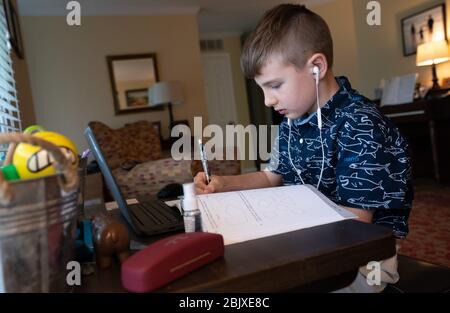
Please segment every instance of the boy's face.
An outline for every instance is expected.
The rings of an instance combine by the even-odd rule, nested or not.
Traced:
[[[290,119],[296,119],[308,112],[309,113],[315,112],[316,101],[315,80],[313,75],[309,66],[305,66],[301,71],[293,65],[286,64],[279,55],[272,55],[268,60],[261,70],[259,75],[255,77],[255,81],[262,89],[264,93],[265,103],[266,107],[273,107],[276,111]]]

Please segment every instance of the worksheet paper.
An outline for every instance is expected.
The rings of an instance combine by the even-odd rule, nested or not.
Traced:
[[[336,205],[313,187],[309,185],[293,185],[288,186],[240,191],[210,194],[197,196],[198,206],[201,212],[203,231],[222,234],[226,245],[316,226],[356,217],[354,214]]]

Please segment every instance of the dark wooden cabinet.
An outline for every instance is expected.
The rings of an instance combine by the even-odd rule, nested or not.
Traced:
[[[409,142],[414,178],[433,177],[439,183],[450,183],[450,97],[436,99],[426,100],[419,100],[412,103],[390,106],[381,107],[382,112],[392,120]]]

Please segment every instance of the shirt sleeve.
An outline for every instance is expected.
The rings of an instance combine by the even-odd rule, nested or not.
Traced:
[[[410,190],[410,159],[408,155],[408,147],[406,141],[390,121],[375,116],[365,115],[361,118],[346,119],[341,125],[337,140],[337,162],[336,171],[338,200],[340,204],[350,207],[372,210],[381,210],[402,209],[410,206],[412,199],[409,198]]]

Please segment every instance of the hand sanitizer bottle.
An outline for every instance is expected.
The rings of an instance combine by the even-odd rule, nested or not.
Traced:
[[[183,190],[184,196],[182,200],[182,204],[184,223],[186,233],[191,232],[202,232],[201,219],[201,214],[198,209],[194,183],[188,183],[183,185]]]

